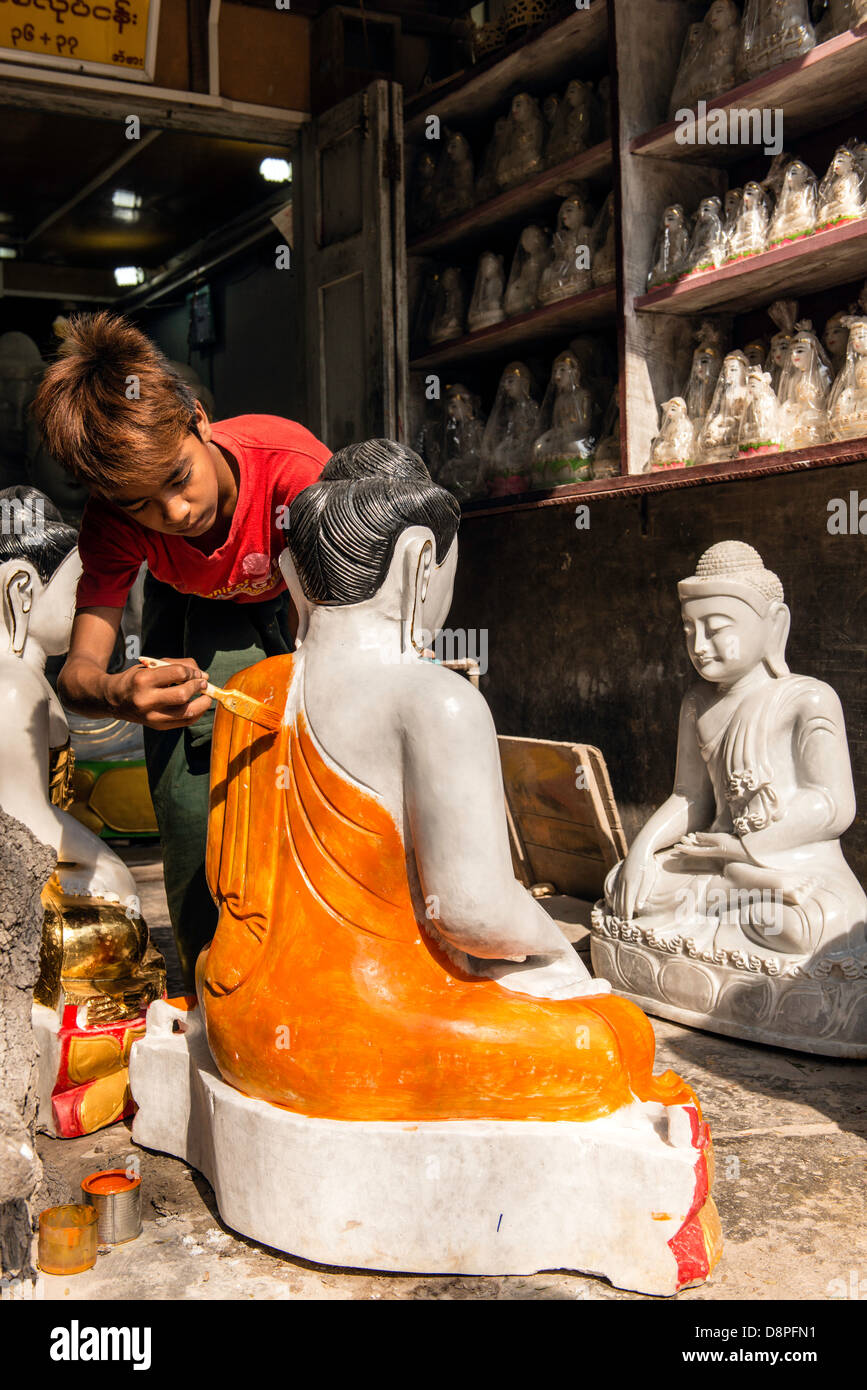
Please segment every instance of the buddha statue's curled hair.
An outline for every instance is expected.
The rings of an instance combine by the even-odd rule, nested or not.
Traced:
[[[408,447],[387,439],[374,439],[345,447],[332,456],[316,482],[302,491],[290,505],[287,543],[304,593],[314,603],[354,604],[371,598],[384,582],[400,533],[411,526],[428,527],[434,534],[436,563],[442,563],[457,533],[461,508],[453,495],[433,482],[421,458]]]
[[[22,560],[32,563],[42,582],[46,584],[55,571],[77,543],[78,538],[76,530],[65,523],[59,510],[44,493],[29,485],[16,485],[0,491],[0,565],[9,560]]]

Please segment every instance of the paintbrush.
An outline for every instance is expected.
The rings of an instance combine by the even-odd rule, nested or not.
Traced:
[[[270,731],[276,731],[281,726],[281,716],[277,711],[260,701],[238,690],[227,690],[208,683],[203,693],[208,695],[230,713],[254,723]],[[178,664],[169,660],[140,656],[139,662],[150,669]]]

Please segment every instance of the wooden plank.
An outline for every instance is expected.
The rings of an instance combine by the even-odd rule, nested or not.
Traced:
[[[585,292],[511,318],[501,323],[444,343],[413,359],[410,364],[412,369],[418,370],[467,362],[482,357],[498,355],[507,351],[522,350],[539,341],[577,331],[586,326],[613,322],[616,308],[616,291],[613,285]]]
[[[617,477],[561,486],[544,493],[526,493],[509,498],[473,501],[462,504],[462,518],[465,522],[506,512],[526,511],[551,506],[572,506],[583,500],[589,503],[604,498],[620,496],[625,497],[663,492],[706,484],[735,481],[752,476],[758,477],[859,463],[867,459],[867,439],[818,446],[798,453],[784,452],[728,462]]]
[[[612,173],[612,147],[609,139],[554,167],[545,171],[515,188],[504,192],[447,221],[410,241],[407,248],[410,254],[428,254],[459,243],[463,246],[483,239],[489,230],[513,218],[528,216],[549,201],[559,186],[565,182],[575,180],[587,180]]]
[[[595,899],[601,895],[607,870],[601,857],[590,858],[572,853],[543,847],[537,847],[532,850],[532,861],[534,873],[534,882],[552,882],[559,893],[578,898]]]
[[[782,108],[787,148],[793,138],[837,120],[863,107],[865,83],[867,79],[867,27],[862,26],[858,31],[850,30],[817,46],[803,58],[793,60],[768,73],[708,99],[707,109],[754,108]],[[691,146],[678,143],[675,138],[676,121],[667,121],[634,139],[629,146],[633,154],[717,164],[744,158],[743,144]]]
[[[741,311],[760,307],[783,295],[795,297],[861,278],[867,274],[867,219],[862,219],[815,233],[799,240],[709,271],[697,273],[670,285],[660,287],[636,298],[635,307],[639,312],[692,315],[714,308]]]
[[[602,859],[602,853],[599,847],[595,824],[579,824],[577,819],[570,821],[552,817],[524,812],[520,818],[525,844],[532,860],[535,848],[546,848],[578,854],[591,859]],[[581,813],[589,822],[593,815],[582,808]]]
[[[576,63],[604,52],[608,39],[607,0],[593,0],[588,10],[579,11],[548,26],[534,37],[517,40],[500,54],[494,54],[473,67],[451,77],[437,87],[428,88],[405,105],[407,139],[414,141],[422,137],[426,115],[435,114],[443,121],[477,120],[512,95],[512,91],[530,87],[538,80],[548,81],[552,86],[576,76]]]
[[[235,101],[206,94],[138,85],[132,92],[128,82],[27,67],[22,64],[0,62],[0,107],[75,114],[123,122],[133,106],[143,125],[196,132],[211,136],[289,143],[310,118],[308,113]]]

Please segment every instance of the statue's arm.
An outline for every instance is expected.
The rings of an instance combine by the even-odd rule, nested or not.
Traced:
[[[406,809],[422,890],[433,909],[432,918],[440,935],[455,947],[477,957],[520,961],[529,956],[575,956],[560,930],[514,876],[509,844],[499,752],[493,720],[482,696],[468,682],[440,667],[429,666],[413,671],[412,690],[402,710]]]
[[[825,683],[812,681],[808,691],[799,699],[792,727],[792,748],[798,788],[787,804],[784,816],[763,829],[747,833],[742,839],[746,852],[758,862],[766,855],[822,840],[835,840],[850,826],[855,816],[856,802],[843,711],[837,693]]]
[[[706,827],[712,823],[715,803],[713,789],[700,750],[696,728],[698,695],[691,690],[683,700],[680,712],[675,779],[672,794],[654,813],[638,833],[618,871],[610,893],[611,906],[616,915],[628,921],[644,906],[656,876],[654,856],[657,851],[669,848],[680,841],[687,833]]]
[[[672,846],[688,833],[708,827],[714,816],[714,792],[700,749],[696,727],[697,713],[695,692],[689,692],[682,702],[679,720],[675,778],[672,793],[650,818],[636,837],[629,852],[649,855]]]

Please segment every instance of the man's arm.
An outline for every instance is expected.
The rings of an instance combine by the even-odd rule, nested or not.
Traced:
[[[63,703],[72,711],[91,718],[111,716],[163,730],[184,727],[199,718],[210,706],[210,697],[202,694],[208,679],[193,660],[183,658],[169,666],[153,669],[137,666],[113,675],[107,673],[124,609],[104,606],[80,609],[75,617],[67,660],[58,677],[58,690]]]

